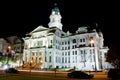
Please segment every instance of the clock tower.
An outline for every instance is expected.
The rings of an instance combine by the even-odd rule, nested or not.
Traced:
[[[62,30],[62,26],[63,26],[61,22],[61,18],[62,18],[60,14],[60,11],[56,4],[55,5],[55,6],[52,10],[51,14],[49,18],[50,18],[50,22],[48,24],[49,28],[54,27],[56,27],[60,29],[61,30]]]

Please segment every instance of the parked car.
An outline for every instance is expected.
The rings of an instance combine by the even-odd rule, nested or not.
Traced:
[[[108,72],[108,73],[107,77],[113,79],[118,80],[116,79],[120,79],[120,69],[110,69]]]
[[[71,78],[75,78],[86,79],[90,79],[94,77],[94,75],[92,74],[88,74],[82,71],[72,71],[68,73],[67,76]]]
[[[3,70],[7,73],[19,73],[19,71],[17,69],[13,68],[10,68]]]

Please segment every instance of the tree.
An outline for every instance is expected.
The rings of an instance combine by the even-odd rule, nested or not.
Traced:
[[[120,48],[119,44],[112,44],[109,49],[106,57],[107,62],[111,63],[111,65],[112,65],[116,68],[120,68]]]

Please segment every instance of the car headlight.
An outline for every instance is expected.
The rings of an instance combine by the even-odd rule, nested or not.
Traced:
[[[8,65],[4,65],[3,68],[5,70],[9,68],[9,66]]]

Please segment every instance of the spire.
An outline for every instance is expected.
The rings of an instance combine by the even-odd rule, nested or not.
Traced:
[[[59,8],[57,7],[57,3],[55,3],[54,6],[55,6],[52,10],[52,12],[55,12],[55,14],[59,14],[60,12]]]

